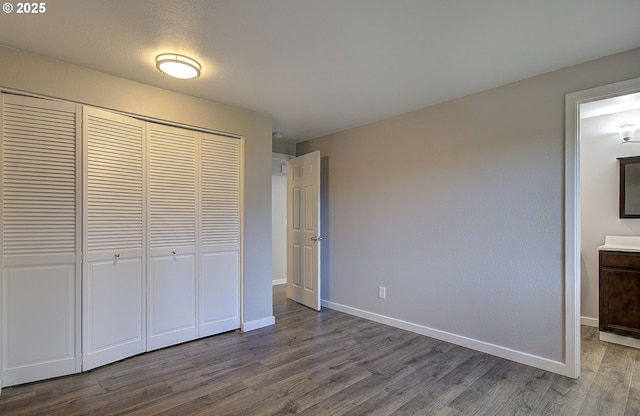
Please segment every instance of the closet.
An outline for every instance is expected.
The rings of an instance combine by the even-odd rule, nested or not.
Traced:
[[[163,125],[91,107],[3,93],[2,118],[2,344],[2,387],[91,369],[130,356],[240,327],[240,177],[241,139]]]

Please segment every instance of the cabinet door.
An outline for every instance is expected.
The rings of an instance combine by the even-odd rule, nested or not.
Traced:
[[[145,124],[139,120],[85,107],[83,119],[86,166],[84,178],[85,200],[85,245],[83,297],[83,369],[86,370],[140,353],[146,349],[144,284],[145,266],[143,259],[144,196],[143,191],[143,143]]]
[[[68,374],[80,371],[79,316],[80,273],[79,260],[79,190],[76,172],[78,163],[77,108],[73,104],[2,94],[2,103],[2,247],[1,348],[2,386],[9,386]]]
[[[196,209],[197,203],[196,180],[196,132],[160,125],[148,124],[148,144],[149,148],[148,169],[149,184],[148,189],[148,262],[148,318],[147,349],[152,350],[196,338],[196,268]]]
[[[198,299],[199,307],[199,336],[202,337],[240,328],[239,299],[239,252],[240,228],[240,140],[209,134],[201,134],[200,151],[200,192],[201,198],[200,211],[201,229],[200,237],[200,265]]]
[[[615,268],[603,267],[600,272],[600,303],[599,330],[612,332],[620,335],[640,338],[640,270],[620,269]]]

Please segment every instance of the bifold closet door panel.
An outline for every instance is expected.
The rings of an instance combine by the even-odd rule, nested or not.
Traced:
[[[240,328],[239,286],[240,235],[240,140],[211,134],[201,133],[200,138],[200,260],[199,287],[199,336],[202,337]]]
[[[13,95],[1,94],[2,116],[0,124],[2,133],[2,247],[1,347],[2,387],[74,373],[80,371],[80,278],[79,185],[76,172],[79,163],[79,108],[73,104]]]
[[[83,371],[146,351],[146,323],[144,242],[144,186],[143,143],[146,123],[133,118],[85,107],[83,114],[83,136],[85,148],[84,201],[85,229],[83,275]]]
[[[147,350],[151,350],[194,339],[197,335],[196,320],[196,287],[197,195],[197,132],[150,123],[148,129],[148,296]]]

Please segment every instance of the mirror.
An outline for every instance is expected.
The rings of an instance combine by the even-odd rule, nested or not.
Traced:
[[[619,215],[620,218],[640,218],[640,156],[619,158],[620,163],[620,186]]]

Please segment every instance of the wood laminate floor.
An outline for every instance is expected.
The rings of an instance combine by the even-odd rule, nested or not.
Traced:
[[[283,285],[274,289],[274,311],[277,325],[245,333],[232,332],[141,355],[81,374],[4,389],[0,397],[0,415],[291,415],[640,415],[640,351],[599,341],[596,328],[582,327],[582,377],[574,380],[454,345],[327,309],[317,313],[286,299]]]

